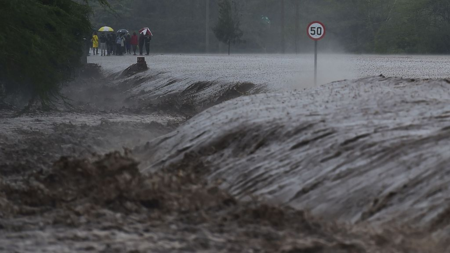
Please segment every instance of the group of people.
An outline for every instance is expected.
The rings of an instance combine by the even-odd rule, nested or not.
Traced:
[[[139,54],[143,55],[145,47],[146,56],[150,54],[150,42],[153,37],[149,34],[140,34],[138,37],[135,31],[131,37],[130,34],[109,32],[106,35],[104,31],[99,37],[95,31],[91,39],[93,55],[99,55],[99,47],[101,56],[119,55],[130,54],[132,50],[135,56],[138,48],[139,48]]]

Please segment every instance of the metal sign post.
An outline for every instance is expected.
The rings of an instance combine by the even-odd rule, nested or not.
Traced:
[[[310,23],[307,28],[307,33],[310,38],[315,41],[315,45],[314,70],[314,81],[316,85],[317,83],[317,65],[318,45],[318,41],[322,39],[325,35],[326,31],[326,29],[322,22],[317,21],[313,21],[315,22]]]
[[[318,42],[316,39],[315,44],[315,50],[314,65],[314,82],[316,86],[317,84],[317,62],[318,46]]]

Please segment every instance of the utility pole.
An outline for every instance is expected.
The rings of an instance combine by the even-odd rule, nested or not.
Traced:
[[[206,6],[206,15],[205,20],[206,18],[205,27],[205,49],[206,53],[209,53],[209,33],[210,27],[209,23],[210,19],[210,0],[205,0]]]
[[[284,0],[281,0],[281,50],[284,55],[285,52],[285,9]]]
[[[300,0],[294,0],[295,2],[295,9],[296,7],[295,14],[295,31],[294,35],[295,51],[298,55],[299,51],[299,34],[300,36],[299,27],[299,4]]]

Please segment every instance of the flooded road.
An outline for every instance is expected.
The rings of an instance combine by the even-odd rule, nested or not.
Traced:
[[[231,57],[215,55],[153,55],[146,58],[149,71],[127,75],[123,71],[136,61],[136,57],[90,57],[88,61],[101,65],[101,72],[82,77],[64,88],[63,93],[69,96],[73,107],[45,113],[37,109],[18,116],[17,111],[0,107],[0,251],[9,252],[321,252],[444,252],[448,249],[448,156],[450,93],[445,69],[450,62],[446,57],[422,56],[359,56],[325,55],[321,57],[321,87],[311,83],[312,59],[310,55],[236,55]]]

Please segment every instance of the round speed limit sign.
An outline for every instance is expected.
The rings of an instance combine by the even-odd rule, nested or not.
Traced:
[[[325,35],[326,31],[326,29],[323,23],[316,21],[311,23],[310,23],[307,28],[307,33],[309,37],[313,40],[317,41],[322,39]]]

